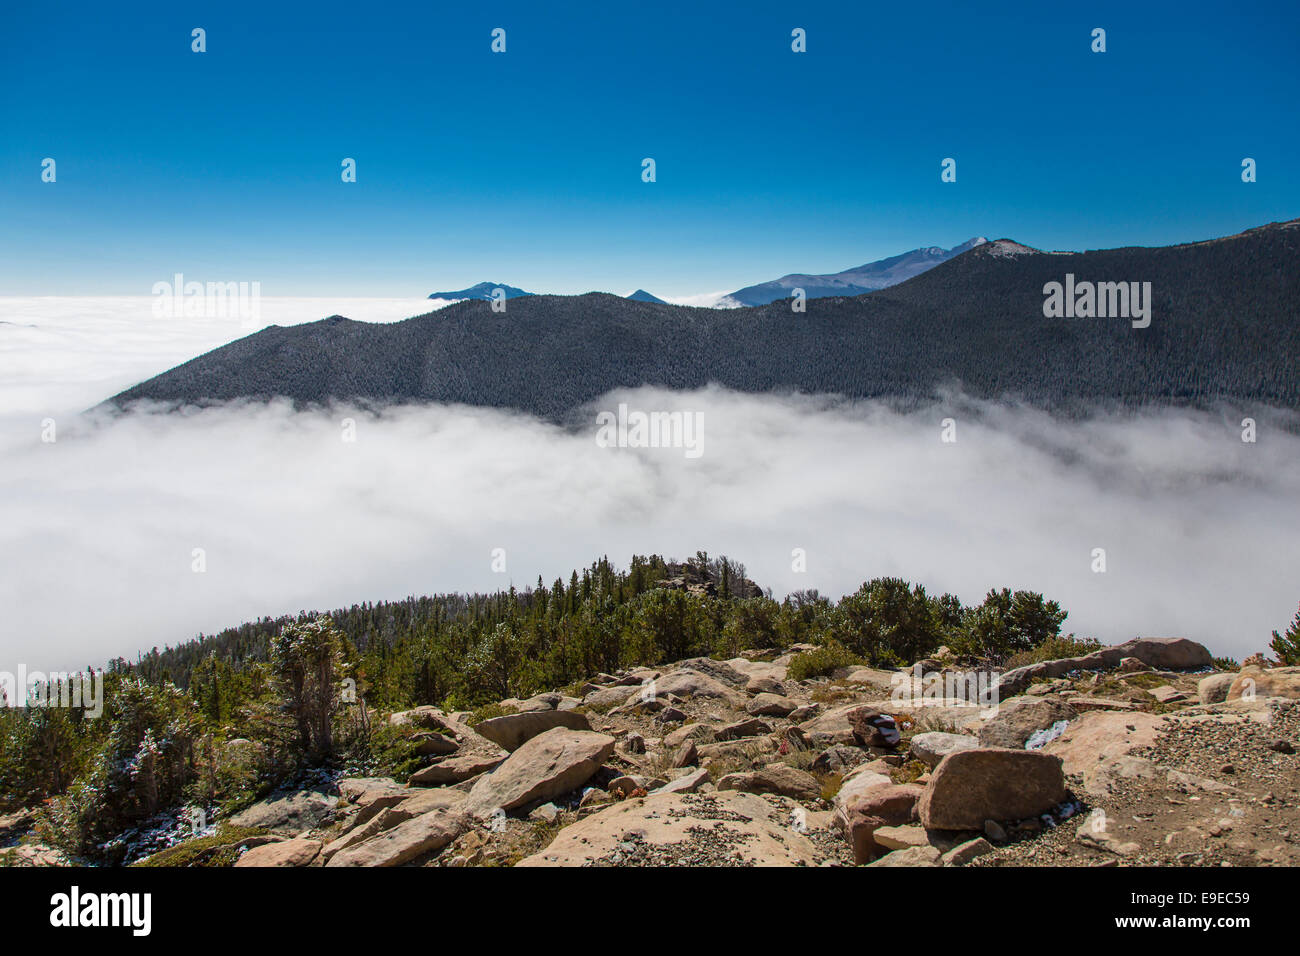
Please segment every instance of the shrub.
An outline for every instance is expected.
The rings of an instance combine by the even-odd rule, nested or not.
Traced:
[[[816,649],[798,654],[792,660],[787,670],[787,677],[791,680],[800,681],[815,677],[828,676],[841,667],[864,664],[864,660],[853,653],[837,641],[832,639]]]
[[[1006,661],[1006,668],[1012,669],[1046,661],[1084,656],[1102,648],[1102,644],[1094,639],[1078,639],[1072,635],[1049,638],[1034,648],[1011,655]]]

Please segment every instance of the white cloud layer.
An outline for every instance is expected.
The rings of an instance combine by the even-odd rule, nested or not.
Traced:
[[[47,408],[82,408],[133,382],[136,368],[170,362],[186,336],[151,336],[110,311],[88,323],[62,323],[69,358],[47,343],[29,348],[30,370],[0,392],[0,670],[79,667],[269,615],[441,591],[486,590],[551,580],[604,554],[623,566],[633,552],[685,557],[699,548],[743,560],[754,578],[777,594],[814,586],[836,598],[874,575],[898,575],[973,602],[998,585],[1043,591],[1070,611],[1065,629],[1115,642],[1140,634],[1192,636],[1218,653],[1243,656],[1266,646],[1270,629],[1284,627],[1300,599],[1300,438],[1281,427],[1295,418],[1260,410],[1259,442],[1242,444],[1236,416],[1166,411],[1065,423],[1034,411],[954,399],[936,407],[900,414],[881,405],[705,391],[673,394],[644,388],[607,397],[598,408],[679,409],[703,414],[703,455],[691,460],[680,449],[598,448],[595,423],[578,433],[502,411],[443,406],[394,408],[378,416],[349,409],[297,413],[284,404],[236,406],[181,415],[142,412],[114,419],[59,417],[57,442],[41,443],[39,420]],[[940,420],[957,418],[957,443],[940,442]],[[1092,548],[1106,548],[1108,573],[1091,572]],[[507,574],[491,572],[491,551],[506,548]],[[807,573],[791,571],[793,548],[807,550]],[[96,391],[74,378],[73,369],[94,370]],[[195,547],[206,551],[206,573],[191,571]],[[356,420],[356,442],[342,441],[344,417]],[[5,352],[7,368],[29,368]]]

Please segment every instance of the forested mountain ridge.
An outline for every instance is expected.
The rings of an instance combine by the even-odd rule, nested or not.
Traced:
[[[975,398],[1014,397],[1042,407],[1066,409],[1100,402],[1126,404],[1201,404],[1233,399],[1300,408],[1300,219],[1217,240],[1167,247],[1046,254],[1003,239],[981,245],[906,282],[868,295],[808,300],[806,313],[794,313],[788,300],[745,309],[715,310],[642,302],[600,293],[512,299],[506,312],[494,313],[486,302],[466,301],[394,324],[360,324],[338,316],[288,328],[273,326],[192,360],[110,399],[118,407],[140,399],[182,404],[283,396],[304,404],[335,400],[452,402],[517,409],[561,421],[611,389],[649,385],[688,390],[713,383],[745,392],[791,391],[924,400],[945,386],[958,385]],[[1068,272],[1083,282],[1151,282],[1152,320],[1148,328],[1136,329],[1125,318],[1045,318],[1044,284],[1064,281]]]

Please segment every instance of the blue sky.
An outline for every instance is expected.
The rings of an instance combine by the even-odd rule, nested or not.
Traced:
[[[729,290],[794,271],[833,271],[927,244],[950,246],[975,235],[1008,236],[1038,247],[1074,249],[1198,240],[1300,215],[1298,4],[1258,3],[1235,15],[1227,5],[1036,2],[989,4],[746,3],[741,11],[690,3],[608,4],[150,3],[56,3],[7,5],[0,17],[0,295],[148,294],[153,283],[182,271],[188,279],[261,281],[263,295],[420,295],[488,280],[553,292],[648,289],[664,297]],[[940,160],[957,158],[958,182],[940,183]],[[489,52],[492,28],[507,29],[507,53]],[[190,52],[191,28],[207,29],[207,53]],[[807,29],[808,53],[790,52],[792,28]],[[1259,182],[1241,183],[1240,161],[1257,159]],[[357,159],[358,182],[340,182],[342,158]],[[1094,26],[1107,29],[1107,53],[1089,51]],[[40,182],[42,158],[56,158],[58,182]],[[641,182],[641,158],[656,158],[658,182]]]

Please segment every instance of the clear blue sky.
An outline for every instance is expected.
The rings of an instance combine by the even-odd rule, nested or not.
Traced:
[[[746,3],[733,9],[690,3],[615,4],[220,3],[6,3],[0,18],[0,294],[142,294],[177,270],[200,280],[261,280],[263,295],[417,295],[487,280],[554,292],[646,288],[662,296],[728,290],[793,271],[833,271],[926,244],[953,245],[974,235],[1008,236],[1038,247],[1074,249],[1196,240],[1300,215],[1300,3],[1172,3]],[[958,159],[958,183],[940,183],[940,160]],[[190,28],[206,28],[208,53],[190,52]],[[1258,160],[1259,182],[1240,182],[1242,157]],[[507,29],[507,53],[489,52],[491,28]],[[1090,52],[1091,29],[1107,29],[1108,53]],[[808,53],[790,52],[792,28],[807,29]],[[340,182],[342,158],[357,159],[358,183]],[[655,157],[659,182],[641,183],[641,159]],[[56,158],[58,183],[40,182],[42,158]]]

